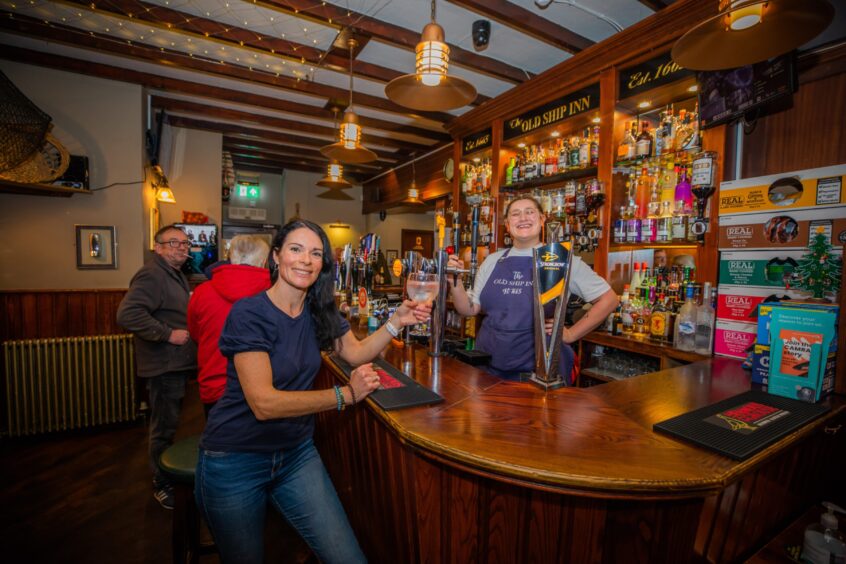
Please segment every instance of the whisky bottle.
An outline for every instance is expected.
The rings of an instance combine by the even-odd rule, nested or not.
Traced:
[[[638,135],[636,143],[636,157],[640,158],[643,157],[648,157],[652,155],[653,147],[653,137],[649,130],[649,123],[643,120],[641,133]]]

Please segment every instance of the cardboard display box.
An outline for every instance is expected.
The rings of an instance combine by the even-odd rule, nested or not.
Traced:
[[[719,215],[738,214],[772,211],[778,212],[834,206],[846,204],[846,192],[843,185],[846,165],[833,166],[725,182],[720,183],[719,196]]]
[[[770,213],[738,214],[719,216],[719,250],[752,249],[770,250],[775,249],[781,250],[794,249],[806,251],[810,241],[810,235],[815,234],[818,227],[822,227],[832,245],[838,248],[846,243],[846,206],[817,209]]]
[[[745,359],[747,356],[747,350],[753,345],[756,335],[756,324],[717,320],[716,324],[715,333],[714,353],[723,356]]]
[[[790,308],[800,308],[833,312],[836,318],[839,314],[839,306],[833,304],[829,304],[799,300],[792,300],[778,303],[763,303],[758,306],[758,314],[756,342],[760,345],[770,345],[770,324],[773,307],[778,306]],[[837,328],[835,324],[835,337],[832,343],[832,348],[830,352],[836,352],[838,348],[837,333]]]
[[[800,250],[774,251],[725,251],[720,254],[719,281],[721,292],[724,285],[750,286],[772,288],[784,288],[792,279],[792,275],[800,259],[806,254],[808,250]],[[835,254],[839,254],[839,250],[835,249]]]
[[[763,304],[766,299],[775,296],[782,298],[800,299],[810,296],[806,293],[794,290],[787,290],[783,288],[759,288],[747,286],[720,285],[717,300],[716,318],[724,320],[751,323],[757,323],[759,305]]]

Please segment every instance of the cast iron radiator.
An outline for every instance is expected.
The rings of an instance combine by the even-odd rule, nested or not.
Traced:
[[[134,375],[135,369],[132,335],[115,335],[7,341],[2,344],[5,359],[7,432],[11,437],[85,428],[111,423],[131,421],[136,418]]]

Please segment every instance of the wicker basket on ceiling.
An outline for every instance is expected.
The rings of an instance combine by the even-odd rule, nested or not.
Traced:
[[[6,75],[0,71],[0,175],[22,164],[36,152],[41,149],[50,126],[51,117],[41,110],[16,88]]]

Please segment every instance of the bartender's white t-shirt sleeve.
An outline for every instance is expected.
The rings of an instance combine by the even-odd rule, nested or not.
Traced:
[[[582,261],[580,257],[575,257],[572,267],[569,288],[570,292],[577,295],[587,302],[592,302],[601,296],[610,289],[610,285],[587,265]]]
[[[468,292],[468,296],[472,304],[480,304],[480,297],[481,293],[488,281],[500,257],[504,254],[505,250],[499,250],[491,254],[483,260],[477,272],[473,288]]]

